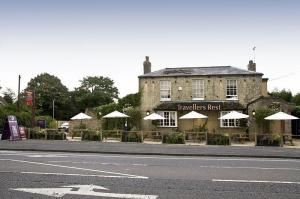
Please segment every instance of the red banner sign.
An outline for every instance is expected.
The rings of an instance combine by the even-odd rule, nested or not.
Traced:
[[[26,91],[26,105],[31,106],[33,106],[33,92],[31,91]]]

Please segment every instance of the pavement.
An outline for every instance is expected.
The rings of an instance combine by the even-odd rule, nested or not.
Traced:
[[[0,150],[32,151],[64,152],[92,153],[115,154],[149,155],[162,155],[185,156],[205,156],[228,157],[242,157],[265,158],[287,158],[300,159],[300,148],[274,147],[244,146],[222,146],[200,145],[170,144],[153,144],[137,143],[107,142],[85,141],[80,141],[48,140],[33,140],[11,141],[2,140],[4,141],[0,141]]]

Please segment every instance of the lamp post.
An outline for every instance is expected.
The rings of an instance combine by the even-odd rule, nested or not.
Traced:
[[[255,147],[257,144],[257,139],[256,132],[256,128],[255,115],[256,114],[255,109],[252,110],[253,122],[254,129],[255,143]]]
[[[54,108],[55,103],[55,99],[53,99],[52,102],[52,107],[53,105],[52,110],[52,116],[54,120],[55,112],[55,106]]]

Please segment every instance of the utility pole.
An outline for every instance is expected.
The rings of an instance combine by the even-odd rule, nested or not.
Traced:
[[[17,102],[17,106],[19,112],[20,110],[20,83],[21,77],[19,74],[18,79],[18,91]]]
[[[55,103],[55,99],[53,99],[52,104],[53,108],[52,113],[53,120],[54,119],[55,113],[55,106],[54,108]]]
[[[36,104],[35,97],[36,94],[34,90],[32,92],[32,99],[33,97],[32,102],[33,100],[32,107],[32,127],[36,126],[35,125],[35,108]]]

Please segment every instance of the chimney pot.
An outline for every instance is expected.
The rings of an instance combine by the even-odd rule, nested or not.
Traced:
[[[249,71],[253,71],[256,72],[256,63],[253,62],[253,60],[250,60],[248,65],[248,69]]]

